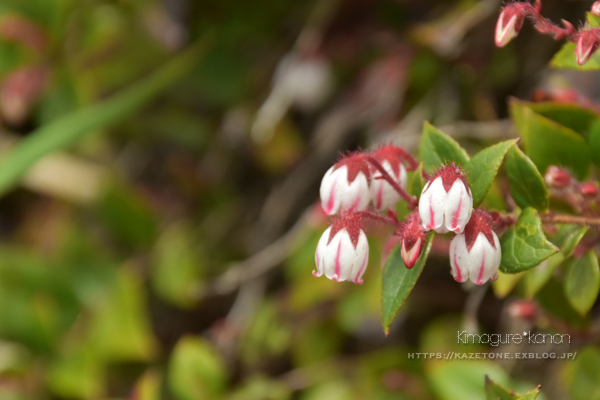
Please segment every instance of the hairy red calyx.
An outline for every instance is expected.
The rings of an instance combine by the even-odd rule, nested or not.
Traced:
[[[372,152],[371,154],[378,162],[383,163],[385,160],[389,163],[396,177],[400,176],[400,167],[403,160],[407,162],[407,170],[411,171],[417,168],[418,164],[406,151],[401,148],[394,145],[388,145],[380,148]]]
[[[445,191],[449,193],[449,191],[456,180],[459,179],[463,182],[466,188],[469,187],[464,173],[461,166],[453,162],[449,163],[451,164],[443,165],[436,170],[435,174],[431,177],[430,182],[433,182],[437,177],[441,177],[443,186]]]
[[[492,216],[487,212],[481,209],[475,209],[472,214],[470,219],[464,230],[465,240],[467,246],[467,250],[470,252],[479,234],[482,232],[494,249],[496,249],[492,228]]]
[[[347,166],[348,182],[350,185],[356,178],[359,172],[363,172],[363,173],[368,180],[371,175],[370,173],[369,164],[367,160],[367,155],[362,153],[351,153],[344,156],[336,163],[334,167],[334,171],[343,166]]]
[[[352,212],[348,212],[340,215],[333,220],[329,237],[327,244],[329,244],[338,232],[344,229],[348,232],[352,243],[356,249],[360,235],[362,229],[363,217],[362,213]]]
[[[403,242],[406,250],[411,250],[416,243],[421,239],[419,253],[423,250],[426,242],[426,233],[422,226],[422,222],[418,210],[415,210],[408,215],[406,222],[403,222],[395,233]]]

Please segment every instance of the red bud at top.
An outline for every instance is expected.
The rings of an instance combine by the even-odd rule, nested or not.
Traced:
[[[572,180],[570,173],[565,170],[555,166],[549,166],[544,177],[546,183],[549,187],[556,188],[563,188],[570,184]]]
[[[584,197],[589,198],[594,198],[598,195],[599,191],[599,187],[592,183],[586,183],[581,186],[580,191],[580,192]]]

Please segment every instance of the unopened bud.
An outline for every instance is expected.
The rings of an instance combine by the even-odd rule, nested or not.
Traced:
[[[393,145],[389,145],[378,149],[371,154],[383,167],[392,179],[402,188],[406,189],[407,174],[405,166],[402,163],[402,156],[406,153],[401,149]],[[372,204],[377,211],[383,211],[395,207],[396,203],[401,200],[400,194],[383,178],[380,171],[372,166],[372,178],[370,184],[370,191]]]
[[[570,173],[565,170],[555,166],[549,166],[544,177],[544,179],[547,185],[552,188],[564,188],[570,184],[572,180]]]
[[[369,183],[370,175],[369,165],[366,160],[365,155],[360,153],[346,156],[328,170],[325,175],[321,183],[320,193],[322,208],[327,215],[332,215],[341,210],[361,211],[366,209],[369,205],[370,199]]]
[[[418,211],[414,210],[408,217],[406,222],[402,224],[398,234],[401,238],[401,255],[404,263],[407,268],[410,269],[414,266],[420,257],[426,241],[426,233],[422,226],[421,220]]]
[[[325,274],[327,278],[337,282],[346,281],[351,281],[357,284],[363,284],[362,277],[367,267],[368,262],[369,248],[367,238],[361,226],[361,217],[359,213],[351,213],[340,216],[324,233],[318,243],[315,255],[315,259],[317,270],[313,272],[314,277],[319,277]]]
[[[599,27],[590,29],[580,30],[575,51],[576,58],[579,65],[583,65],[594,55],[598,48],[600,44],[600,36],[599,38],[600,31]]]
[[[463,231],[470,218],[473,206],[473,197],[461,167],[453,163],[441,167],[425,186],[419,200],[419,212],[425,229],[432,229],[439,233],[445,233],[451,231],[458,233]]]
[[[537,312],[537,304],[530,300],[516,300],[509,306],[508,311],[509,315],[514,318],[526,319],[530,319],[534,318]]]
[[[594,198],[598,196],[599,190],[598,186],[592,183],[586,183],[581,186],[580,191],[580,192],[584,197],[589,198]]]
[[[523,24],[525,16],[521,8],[516,4],[508,4],[502,11],[498,19],[495,34],[495,42],[498,47],[503,47],[514,38],[517,36]]]
[[[488,213],[480,209],[476,209],[473,213],[463,233],[456,235],[450,245],[450,254],[451,272],[455,280],[459,282],[465,282],[468,278],[474,283],[478,285],[482,285],[490,279],[495,280],[502,256],[500,244],[497,236],[491,228],[491,218]]]

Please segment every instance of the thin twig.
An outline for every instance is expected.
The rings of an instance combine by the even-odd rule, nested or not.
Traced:
[[[418,203],[418,199],[409,195],[388,173],[385,169],[373,156],[367,155],[366,158],[382,175],[383,179],[385,179],[400,195],[408,204],[408,209],[414,209]]]
[[[546,215],[539,215],[543,223],[566,223],[584,225],[589,225],[600,226],[600,218],[593,218],[577,216],[565,215],[559,215],[550,214]]]

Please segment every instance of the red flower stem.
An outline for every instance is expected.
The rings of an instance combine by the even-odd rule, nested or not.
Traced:
[[[408,164],[407,169],[409,171],[413,171],[417,169],[419,165],[419,163],[409,154],[403,149],[401,148],[397,148],[397,151],[401,154],[399,154],[401,158],[405,160]]]
[[[418,203],[418,199],[409,195],[388,173],[385,169],[373,156],[367,155],[367,159],[382,175],[383,179],[386,179],[388,182],[408,204],[408,207],[410,210],[415,209]]]
[[[577,216],[565,215],[560,215],[549,214],[545,215],[539,215],[543,223],[551,223],[549,224],[564,223],[586,225],[600,226],[600,218],[594,218]]]
[[[542,16],[540,13],[541,5],[541,1],[536,1],[534,5],[524,2],[518,3],[518,6],[522,8],[524,14],[533,20],[533,24],[535,29],[542,34],[551,34],[555,40],[559,40],[565,37],[568,41],[577,42],[578,33],[576,29],[568,22],[564,20],[562,21],[566,28],[561,28]]]

